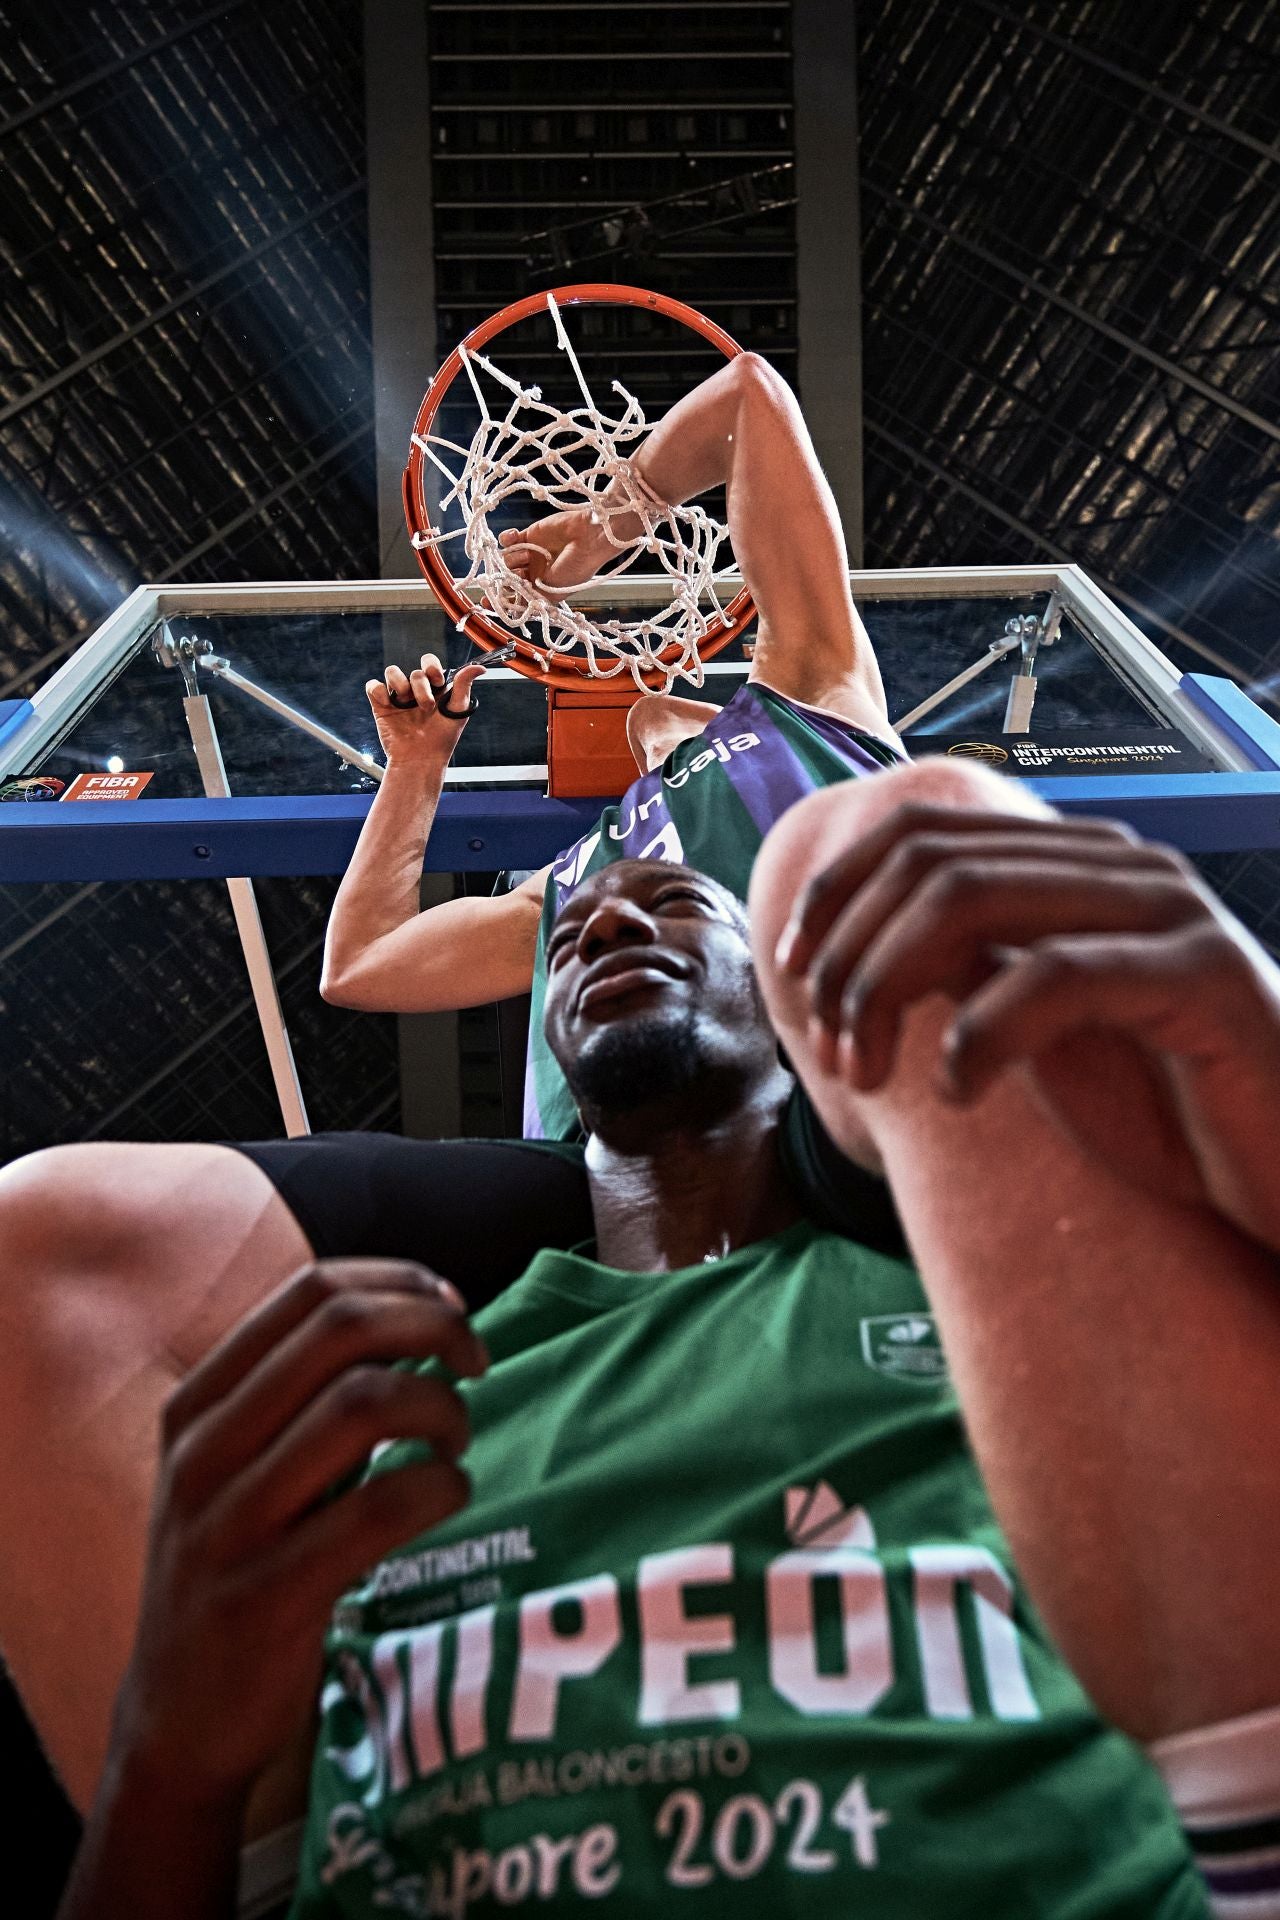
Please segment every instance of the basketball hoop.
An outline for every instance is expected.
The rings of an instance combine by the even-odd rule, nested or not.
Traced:
[[[433,376],[415,421],[402,487],[408,528],[423,573],[458,630],[485,652],[515,643],[514,668],[549,687],[581,688],[586,681],[630,674],[641,690],[684,678],[701,685],[703,663],[737,639],[756,613],[751,595],[741,588],[722,606],[721,585],[732,569],[716,565],[728,531],[697,505],[672,506],[655,499],[628,458],[650,428],[639,402],[616,380],[611,385],[622,406],[614,415],[603,412],[592,395],[562,320],[562,307],[619,304],[643,308],[688,327],[732,360],[743,349],[715,323],[682,302],[640,288],[589,283],[550,290],[513,303],[471,331]],[[546,512],[589,504],[618,556],[583,586],[602,589],[647,553],[670,587],[670,604],[648,618],[592,620],[584,608],[512,570],[490,516],[517,495],[535,501]],[[496,336],[545,310],[576,380],[584,404],[565,411],[545,401],[538,386],[522,386],[483,351]],[[433,431],[444,394],[465,370],[482,417],[468,448]],[[430,465],[446,480],[439,518],[457,504],[465,524],[449,531],[432,523],[425,485]],[[610,522],[622,515],[640,518],[642,532],[630,540],[615,535]],[[454,571],[444,557],[447,544],[460,541],[467,566]],[[496,384],[500,411],[491,411],[481,375]]]

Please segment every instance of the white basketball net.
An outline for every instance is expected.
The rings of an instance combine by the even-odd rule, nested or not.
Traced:
[[[534,657],[545,672],[559,656],[582,649],[590,675],[607,679],[629,670],[642,688],[645,672],[662,674],[667,689],[679,677],[702,685],[700,643],[726,626],[718,589],[734,570],[716,564],[728,530],[696,505],[671,506],[656,499],[625,455],[648,430],[640,402],[615,380],[611,386],[625,406],[617,419],[601,412],[588,387],[553,297],[547,296],[559,346],[567,356],[586,404],[564,412],[544,401],[538,386],[523,387],[482,354],[459,350],[482,417],[468,449],[431,432],[412,439],[449,483],[440,503],[441,520],[456,501],[465,525],[445,533],[438,528],[412,536],[416,547],[436,547],[461,538],[469,569],[454,575],[459,588],[482,592],[495,619],[533,644]],[[593,622],[586,611],[567,602],[562,589],[548,589],[514,571],[489,517],[514,495],[534,500],[547,511],[588,507],[619,556],[578,587],[601,588],[647,553],[670,581],[671,603],[650,617]],[[481,368],[513,397],[501,418],[491,413],[475,369]],[[615,519],[638,514],[644,531],[629,540],[614,534]],[[615,496],[606,504],[602,495],[611,486]],[[464,463],[457,472],[446,456]]]

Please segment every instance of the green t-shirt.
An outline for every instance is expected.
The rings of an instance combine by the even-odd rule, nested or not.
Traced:
[[[964,1439],[932,1318],[912,1269],[803,1223],[720,1261],[654,1277],[609,1269],[578,1255],[546,1252],[479,1320],[493,1358],[486,1378],[463,1386],[473,1420],[470,1508],[382,1561],[338,1606],[327,1645],[321,1721],[296,1917],[404,1915],[454,1920],[523,1908],[557,1914],[805,1916],[805,1920],[1023,1920],[1203,1916],[1206,1902],[1161,1787],[1140,1753],[1098,1720],[1024,1601]],[[412,1451],[397,1443],[378,1460],[385,1471]]]

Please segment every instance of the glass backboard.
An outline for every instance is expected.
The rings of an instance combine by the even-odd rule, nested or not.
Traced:
[[[454,665],[470,655],[467,643],[445,620],[425,583],[408,581],[139,588],[31,700],[0,709],[0,782],[40,776],[68,787],[77,775],[115,770],[150,774],[143,795],[122,808],[77,801],[0,806],[0,877],[48,879],[342,870],[378,775],[376,740],[363,687],[391,659],[410,666],[428,649]],[[1280,836],[1280,729],[1225,681],[1180,673],[1077,568],[856,573],[850,578],[880,660],[892,715],[912,753],[964,752],[1030,778],[1055,804],[1131,818],[1142,830],[1199,850],[1275,843]],[[460,742],[429,864],[448,870],[525,866],[544,861],[587,829],[599,807],[545,798],[547,705],[542,687],[508,668],[496,668],[484,680],[478,712]],[[207,697],[230,798],[209,798],[183,701],[193,690]],[[723,702],[747,671],[752,635],[708,667],[704,697]],[[654,597],[659,583],[627,578],[611,588],[616,607]]]

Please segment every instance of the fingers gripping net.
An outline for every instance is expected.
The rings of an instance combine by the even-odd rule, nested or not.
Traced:
[[[556,658],[582,649],[590,675],[609,679],[629,670],[641,688],[659,676],[668,688],[678,677],[702,684],[701,643],[728,625],[718,589],[733,567],[716,565],[728,530],[698,506],[664,504],[649,489],[627,456],[649,427],[639,401],[615,380],[611,389],[624,404],[616,418],[602,412],[591,394],[553,299],[548,299],[559,346],[568,357],[585,404],[566,411],[545,402],[538,386],[523,387],[482,353],[459,349],[482,417],[468,449],[431,431],[412,440],[449,483],[440,503],[440,521],[456,502],[463,514],[464,526],[445,532],[436,527],[413,535],[414,547],[433,547],[461,539],[469,567],[455,576],[457,586],[479,591],[498,620],[531,643],[534,659],[547,672]],[[490,521],[508,499],[532,499],[548,511],[587,508],[618,557],[575,587],[603,587],[647,553],[670,582],[671,603],[650,617],[596,621],[564,598],[569,589],[546,587],[512,569],[510,557],[522,548],[504,547]],[[481,369],[512,396],[504,414],[492,414],[476,370]],[[637,515],[642,531],[625,538],[614,527]]]

